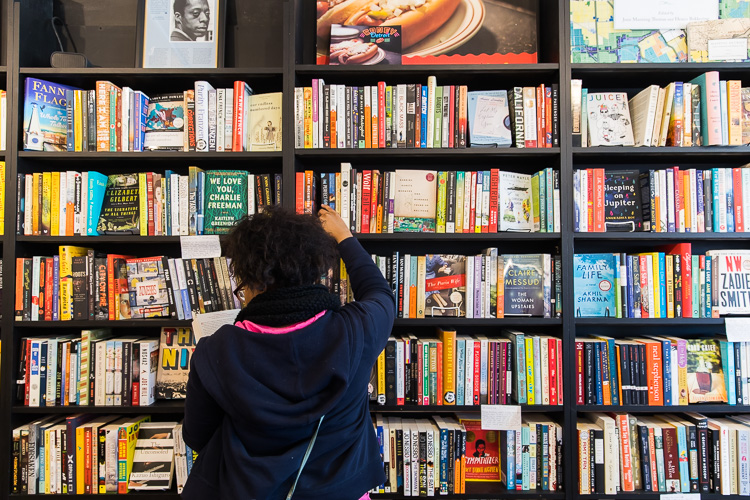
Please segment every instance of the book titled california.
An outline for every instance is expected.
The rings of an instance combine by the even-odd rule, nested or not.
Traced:
[[[545,277],[544,256],[540,254],[503,254],[504,267],[503,273],[505,316],[532,316],[541,317],[545,316],[545,309],[549,314],[549,309],[545,307],[544,291]]]
[[[186,395],[186,387],[189,374],[190,361],[196,343],[192,328],[181,328],[163,327],[161,331],[159,351],[159,362],[156,381],[156,399],[184,399]]]
[[[616,317],[615,290],[615,274],[616,258],[614,254],[575,254],[574,259],[574,277],[575,317]]]
[[[206,171],[205,176],[204,203],[204,234],[227,234],[238,220],[247,214],[247,202],[248,190],[247,185],[248,171]]]
[[[168,290],[165,276],[162,256],[130,259],[126,259],[131,318],[141,318],[170,317]]]
[[[137,173],[129,174],[114,174],[108,176],[106,189],[97,227],[98,234],[140,234],[139,224],[140,220],[139,183],[139,178]]]
[[[436,232],[436,218],[435,209],[437,202],[437,171],[398,169],[395,173],[394,227],[394,232]]]
[[[688,339],[686,343],[687,353],[687,382],[689,403],[714,402],[727,402],[727,394],[722,366],[722,361],[719,341],[711,339]]]
[[[67,146],[66,138],[68,127],[66,90],[79,90],[81,89],[34,78],[28,77],[25,80],[24,99],[23,150],[46,151],[67,151]]]
[[[282,147],[282,92],[249,95],[247,103],[247,118],[246,125],[248,150],[253,151],[280,151]]]
[[[445,255],[431,254],[426,256],[425,293],[425,314],[432,316],[442,316],[461,317],[465,316],[465,297],[466,293],[465,256],[461,255]]]

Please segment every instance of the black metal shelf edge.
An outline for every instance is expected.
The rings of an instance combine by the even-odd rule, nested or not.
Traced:
[[[129,320],[97,321],[93,320],[63,321],[15,321],[13,325],[17,328],[35,328],[39,329],[56,328],[85,328],[89,329],[100,328],[117,328],[150,327],[190,327],[193,321],[187,320],[153,319],[138,319],[136,320]]]
[[[458,71],[463,74],[472,73],[496,73],[500,71],[507,73],[517,73],[521,72],[532,73],[536,72],[541,73],[557,71],[560,66],[556,63],[540,63],[536,64],[480,64],[458,65],[414,65],[408,64],[397,66],[389,66],[384,74],[383,68],[374,68],[366,66],[332,66],[309,64],[297,64],[294,71],[299,75],[305,75],[326,74],[330,75],[341,74],[361,74],[378,73],[382,75],[393,73],[449,73]]]
[[[118,496],[129,497],[135,497],[142,500],[151,500],[178,499],[181,497],[174,491],[157,492],[149,491],[140,492],[136,491],[132,491],[125,495],[118,495],[110,494],[109,496],[114,498]],[[26,494],[10,494],[9,498],[26,499],[35,499],[39,500],[48,499],[53,495],[47,494],[36,494],[32,495]],[[87,499],[91,499],[92,495],[77,494],[75,495],[65,495],[65,498],[72,499],[78,499],[82,500]]]
[[[139,244],[176,243],[180,242],[180,236],[142,236],[132,235],[110,236],[23,236],[19,235],[15,237],[17,242],[32,243],[72,244],[120,243]]]
[[[670,326],[680,326],[697,325],[701,326],[720,325],[724,324],[724,318],[611,318],[575,318],[576,325],[591,325],[614,326],[618,325],[633,326],[645,326],[649,325]]]
[[[486,157],[507,156],[520,156],[524,157],[535,156],[555,156],[560,154],[560,147],[546,148],[522,148],[509,147],[505,148],[411,148],[407,149],[401,148],[390,148],[378,149],[374,148],[316,149],[295,149],[295,155],[301,157],[329,157],[350,156],[355,155],[359,157],[409,157],[413,156],[426,157],[452,156],[453,155]]]
[[[435,498],[448,499],[496,499],[501,498],[505,499],[510,498],[538,499],[542,500],[551,499],[561,499],[566,497],[565,492],[527,491],[506,490],[504,486],[499,483],[493,484],[496,491],[477,493],[472,493],[472,483],[467,483],[466,487],[469,493],[463,494],[457,494],[441,495],[435,494]],[[381,499],[385,500],[410,498],[398,493],[374,494],[369,495],[374,499]]]
[[[356,233],[354,236],[361,241],[422,241],[426,242],[443,241],[447,240],[452,241],[482,241],[535,240],[542,241],[551,240],[559,240],[561,236],[560,233],[529,233],[509,232],[487,233],[410,233]]]
[[[370,413],[425,413],[429,414],[438,413],[474,413],[478,414],[481,410],[481,405],[456,405],[452,406],[448,405],[432,405],[428,406],[416,405],[388,405],[382,406],[375,404],[370,404]],[[523,413],[562,413],[565,409],[565,405],[520,405]],[[512,406],[510,404],[503,406]],[[494,407],[499,405],[490,405]]]
[[[708,404],[692,404],[685,406],[660,406],[638,405],[617,406],[611,405],[583,405],[573,406],[578,413],[596,412],[639,413],[678,413],[691,412],[713,414],[750,413],[750,405]]]
[[[733,70],[748,70],[748,63],[736,63],[729,62],[725,63],[641,63],[633,64],[611,63],[572,63],[571,68],[575,77],[575,72],[608,73],[613,71],[627,73],[639,72],[640,73],[650,73],[654,71],[695,71],[701,73],[710,71]]]
[[[614,240],[676,240],[680,241],[701,240],[717,241],[728,240],[750,240],[750,233],[715,233],[711,232],[703,233],[682,233],[644,232],[610,232],[608,233],[574,233],[572,237],[576,240],[603,240],[607,241]]]
[[[456,326],[506,326],[510,325],[541,326],[555,326],[563,324],[561,318],[541,318],[519,317],[491,318],[479,318],[475,319],[471,318],[455,317],[432,317],[430,318],[397,318],[394,322],[394,326],[443,326],[447,325]]]
[[[666,498],[670,495],[669,493],[659,492],[634,491],[630,492],[621,492],[615,495],[607,495],[598,493],[588,494],[573,493],[571,498],[577,499],[618,500],[635,497],[660,498],[663,494]],[[713,500],[726,499],[743,498],[738,495],[733,495],[729,496],[718,493],[694,493],[698,495],[701,500]],[[681,493],[673,493],[673,495],[677,495]]]
[[[263,76],[281,76],[283,72],[283,67],[237,68],[99,68],[52,68],[30,67],[22,67],[18,69],[20,75],[90,75],[94,76],[105,75],[120,75],[125,76],[129,75],[166,77],[175,76],[202,76],[209,77],[213,75],[217,76],[232,75]]]
[[[611,147],[601,146],[595,147],[572,147],[573,157],[602,156],[656,157],[685,156],[733,156],[750,155],[750,147],[744,146],[712,146],[690,147],[635,147],[615,146]]]
[[[91,413],[102,414],[106,413],[119,414],[151,414],[174,413],[180,413],[184,411],[184,400],[159,400],[154,405],[146,406],[84,406],[72,405],[68,406],[36,407],[32,407],[17,405],[12,407],[12,412],[18,414],[62,414]]]
[[[282,151],[262,151],[230,152],[200,152],[166,151],[122,152],[52,152],[30,151],[19,151],[18,157],[31,159],[63,161],[74,160],[96,160],[119,159],[179,159],[191,160],[204,159],[282,159]]]

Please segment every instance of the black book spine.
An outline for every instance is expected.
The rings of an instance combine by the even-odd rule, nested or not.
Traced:
[[[212,296],[212,302],[214,305],[216,310],[225,310],[230,309],[224,303],[219,287],[219,283],[217,271],[215,265],[215,261],[212,259],[205,259],[205,263],[210,291]]]
[[[25,322],[31,320],[31,291],[32,269],[32,265],[33,263],[31,258],[24,258],[23,263],[23,274],[22,278],[23,282],[23,311],[22,315]]]
[[[543,452],[544,435],[543,430],[543,424],[537,424],[536,427],[537,439],[536,443],[537,451],[536,455],[537,467],[537,490],[542,490],[543,468],[543,460],[545,456]]]
[[[648,405],[648,387],[646,371],[647,370],[646,353],[646,348],[645,344],[641,344],[638,346],[638,350],[640,373],[640,389],[641,405]]]
[[[741,353],[744,348],[744,344],[739,342],[735,342],[733,343],[735,362],[735,376],[736,394],[737,404],[742,406],[744,398],[743,391],[742,377],[745,376],[741,369]]]
[[[89,396],[89,405],[94,407],[95,403],[96,372],[96,366],[97,361],[96,352],[96,346],[97,342],[91,341],[89,347],[89,381],[88,379],[89,388],[88,392]],[[101,360],[98,362],[102,362]]]
[[[554,271],[555,293],[555,317],[560,319],[562,312],[562,274],[561,270],[562,264],[560,255],[556,255],[554,258]]]
[[[413,337],[410,344],[411,350],[411,358],[413,361],[410,366],[411,376],[411,398],[412,404],[420,404],[418,399],[419,377],[420,377],[418,359],[420,345],[417,338]]]
[[[278,205],[282,205],[282,193],[283,189],[282,174],[280,173],[274,173],[274,204]]]
[[[393,338],[389,338],[386,345],[385,354],[385,368],[386,388],[385,392],[386,398],[386,405],[397,405],[396,394],[396,340]]]
[[[47,370],[48,346],[48,342],[41,342],[40,349],[39,369],[40,375],[40,380],[39,384],[40,390],[40,406],[42,407],[47,406],[46,401],[47,374]]]
[[[358,97],[358,112],[359,118],[357,134],[358,146],[360,148],[365,148],[365,106],[364,97],[365,87],[357,87]]]
[[[349,209],[350,213],[350,231],[354,233],[360,232],[356,229],[360,226],[356,216],[356,209],[358,201],[358,197],[361,196],[358,190],[357,179],[357,169],[352,167],[351,172],[349,186],[350,184],[350,205]]]
[[[687,425],[686,428],[687,432],[689,467],[690,489],[691,492],[699,492],[699,470],[700,466],[699,462],[697,429],[695,425]]]
[[[24,235],[24,227],[26,203],[25,196],[25,175],[19,173],[17,176],[17,203],[16,234],[19,235]]]
[[[596,404],[595,376],[594,370],[595,368],[593,342],[585,342],[584,345],[585,372],[586,402],[587,405]]]
[[[264,205],[268,205],[272,204],[272,197],[273,197],[270,174],[261,174],[262,185],[263,191],[263,197]]]
[[[177,311],[176,306],[174,300],[174,290],[175,282],[172,278],[171,273],[169,266],[168,257],[162,255],[162,261],[161,261],[164,277],[166,284],[167,292],[169,303],[169,315],[171,319],[177,319]]]
[[[21,442],[20,435],[13,435],[12,450],[12,470],[11,487],[12,493],[21,493]]]
[[[404,289],[404,281],[405,263],[404,256],[401,254],[398,258],[398,270],[397,274],[398,278],[398,285],[397,308],[397,318],[403,318]]]
[[[416,84],[406,84],[406,148],[415,148],[415,136],[416,118],[415,114],[416,108]]]
[[[122,406],[131,406],[132,402],[132,385],[133,375],[132,371],[133,361],[133,343],[129,341],[123,341],[122,344],[122,394]]]
[[[655,211],[655,206],[653,212],[650,203],[651,197],[650,174],[649,172],[643,172],[639,174],[640,202],[643,225],[643,231],[650,231],[656,221],[652,220],[652,215]]]
[[[198,293],[198,288],[194,271],[192,259],[183,259],[183,265],[185,269],[186,277],[186,281],[191,307],[192,313],[200,313],[201,311]]]
[[[620,354],[620,367],[621,377],[622,397],[624,405],[630,405],[633,403],[632,392],[632,380],[630,374],[629,352],[628,345],[622,344],[616,346]]]
[[[389,262],[390,266],[391,284],[392,291],[396,299],[398,299],[400,285],[399,264],[401,260],[399,252],[394,252]]]
[[[353,120],[352,105],[352,86],[345,86],[345,107],[346,111],[345,118],[345,148],[352,148],[352,124]]]
[[[20,342],[20,347],[17,373],[18,375],[16,382],[16,398],[18,403],[23,404],[25,400],[26,376],[26,370],[27,348],[30,339],[26,338],[22,338]]]
[[[448,494],[455,494],[455,460],[458,442],[457,430],[448,430],[448,462],[447,466],[448,490]]]
[[[62,375],[64,364],[63,351],[65,344],[70,342],[60,341],[62,342],[58,342],[57,353],[57,370],[55,374],[55,393],[56,391],[55,400],[58,406],[63,406],[62,391]]]
[[[61,453],[61,459],[57,464],[60,469],[60,488],[62,493],[65,494],[71,493],[68,490],[68,483],[69,475],[67,459],[66,460],[67,452],[67,428],[61,428],[59,433],[60,439],[58,443],[59,449]]]
[[[323,133],[323,148],[331,148],[331,134],[330,111],[330,85],[323,85],[323,115],[322,119]]]
[[[720,431],[717,429],[712,429],[708,428],[708,437],[709,445],[708,449],[710,457],[709,458],[709,462],[710,478],[713,482],[711,491],[715,493],[726,493],[721,491],[721,460],[720,437]]]
[[[647,426],[638,424],[639,446],[641,456],[642,474],[642,483],[644,491],[652,491],[651,466],[650,460],[649,437],[649,431]]]
[[[329,205],[328,192],[328,173],[321,173],[320,178],[321,176],[321,194],[320,201],[321,205]]]
[[[200,293],[203,298],[203,304],[206,313],[215,311],[215,305],[213,302],[213,295],[209,286],[208,274],[206,269],[204,259],[196,259],[196,264],[198,272],[198,277],[197,281],[200,285]]]
[[[359,108],[359,88],[356,86],[351,87],[352,111],[352,119],[351,132],[352,148],[359,148],[359,123],[361,119]]]
[[[457,171],[449,171],[447,177],[446,200],[446,229],[451,228],[451,232],[455,232],[456,216],[456,183]]]
[[[427,441],[426,432],[420,429],[419,434],[419,496],[423,497],[427,496]]]
[[[551,84],[552,104],[552,147],[560,147],[560,122],[559,89],[559,85],[555,83]]]
[[[75,320],[84,320],[88,319],[88,304],[87,287],[86,266],[87,256],[76,256],[72,258],[72,272],[73,294],[73,316]]]
[[[95,255],[93,250],[88,250],[86,260],[87,297],[87,310],[88,314],[87,318],[90,320],[95,320],[95,311],[94,311],[96,299],[98,294],[96,284],[97,274],[95,264]]]
[[[396,469],[397,477],[396,485],[392,485],[392,493],[397,487],[398,493],[404,494],[403,483],[404,485],[403,476],[404,469],[403,442],[403,429],[399,429],[397,428],[395,433],[396,461],[395,465]]]
[[[28,431],[23,430],[20,435],[20,444],[21,442],[20,451],[20,488],[22,493],[28,493],[28,473],[29,451],[29,438]]]
[[[709,433],[706,422],[698,425],[699,448],[700,464],[699,473],[700,471],[699,482],[700,492],[709,492],[710,490],[709,453]]]

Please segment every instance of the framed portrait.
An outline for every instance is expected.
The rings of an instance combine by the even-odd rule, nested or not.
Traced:
[[[137,47],[136,62],[138,67],[149,68],[214,68],[223,67],[224,41],[225,0],[139,0],[137,32]]]

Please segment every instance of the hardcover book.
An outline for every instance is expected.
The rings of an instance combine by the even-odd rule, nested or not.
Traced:
[[[483,430],[481,420],[475,415],[459,415],[459,420],[466,430],[466,453],[465,478],[467,482],[501,482],[500,458],[501,454],[499,447],[500,440],[499,433],[504,431],[488,430]]]
[[[470,147],[510,147],[512,143],[511,124],[509,113],[508,96],[506,90],[497,90],[493,91],[468,91],[468,112]]]
[[[545,279],[544,258],[543,254],[503,254],[504,265],[503,272],[505,316],[530,316],[543,317],[545,313],[544,283]]]
[[[206,171],[205,176],[204,203],[204,234],[227,234],[238,220],[247,214],[247,182],[248,172],[235,170],[233,171]]]
[[[139,180],[137,172],[130,174],[117,174],[109,175],[105,194],[97,226],[97,233],[102,234],[140,234],[139,222],[140,222]]]
[[[193,332],[191,328],[176,328],[166,327],[161,329],[159,353],[159,363],[156,381],[156,399],[184,399],[186,395],[186,386],[189,374],[190,361],[196,342]]]
[[[607,232],[624,232],[643,231],[643,211],[639,181],[640,172],[636,170],[626,170],[616,171],[604,170],[604,216],[605,228]]]
[[[168,291],[163,266],[163,257],[146,257],[146,258],[126,259],[128,278],[129,298],[131,317],[135,319],[140,318],[170,317]]]
[[[23,144],[24,150],[45,151],[66,151],[68,125],[66,92],[80,89],[43,80],[29,77],[25,78],[24,101]]]
[[[575,254],[574,259],[574,277],[575,317],[616,317],[615,290],[615,275],[616,259],[614,254]]]
[[[465,255],[446,255],[430,254],[426,256],[425,277],[425,315],[434,316],[464,317],[466,313],[465,308],[466,283],[465,266]]]
[[[185,115],[185,98],[183,92],[173,94],[165,94],[153,96],[149,102],[144,143],[144,150],[171,150],[184,151],[184,134],[186,130]]]
[[[250,95],[247,100],[247,115],[246,126],[248,151],[281,151],[282,147],[282,92]]]
[[[435,210],[437,203],[437,172],[433,171],[397,169],[395,173],[394,232],[435,232],[436,228]]]
[[[500,231],[510,231],[531,232],[533,228],[532,214],[533,210],[532,200],[531,175],[512,172],[501,172],[499,174],[499,196],[498,203]]]
[[[588,93],[586,104],[589,141],[591,146],[634,146],[634,141],[632,125],[629,110],[627,93],[621,92],[604,92],[602,93]]]
[[[128,488],[134,490],[166,490],[171,488],[174,466],[174,429],[178,422],[144,422],[139,427],[131,471],[129,478]]]
[[[719,341],[711,339],[687,339],[686,343],[687,351],[687,374],[688,396],[689,403],[714,402],[727,402],[727,395],[721,357],[721,353]]]
[[[736,250],[712,250],[706,253],[712,257],[715,274],[712,281],[715,287],[712,300],[714,310],[718,309],[718,315],[750,314],[750,280],[747,279],[750,272],[750,251]]]

